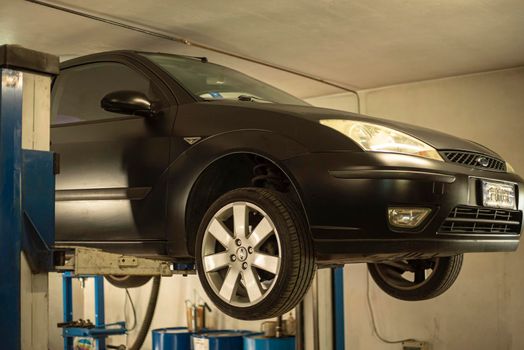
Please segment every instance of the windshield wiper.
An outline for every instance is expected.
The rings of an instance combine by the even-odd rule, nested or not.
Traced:
[[[256,101],[261,101],[270,103],[274,103],[273,102],[256,96],[248,95],[240,95],[237,97],[239,101],[245,101],[249,102]]]

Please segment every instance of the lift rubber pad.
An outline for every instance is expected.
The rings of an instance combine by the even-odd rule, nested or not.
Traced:
[[[0,68],[6,68],[33,72],[50,75],[57,75],[59,72],[59,60],[58,56],[32,50],[16,45],[0,45]]]

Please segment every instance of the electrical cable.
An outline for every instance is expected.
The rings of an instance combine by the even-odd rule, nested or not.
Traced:
[[[146,312],[144,319],[133,344],[128,350],[137,350],[141,349],[148,334],[152,322],[158,299],[160,287],[161,277],[156,275],[153,280],[153,284],[151,289],[150,296]]]
[[[379,332],[377,327],[373,308],[371,300],[370,291],[370,275],[368,271],[367,272],[367,292],[366,290],[367,298],[367,302],[374,333],[377,337],[380,340],[385,343],[390,344],[397,344],[409,341],[419,341],[411,338],[399,340],[390,340],[383,337]]]
[[[129,328],[128,327],[128,331],[134,331],[137,325],[137,319],[135,306],[128,289],[126,287],[125,289],[126,297],[124,307],[124,316],[125,314],[126,307],[127,305],[127,300],[129,300],[132,309],[133,317],[133,326]]]
[[[38,5],[90,19],[144,34],[151,36],[185,45],[190,46],[214,52],[274,69],[305,78],[355,94],[357,101],[357,109],[360,113],[360,97],[357,91],[353,89],[311,74],[275,64],[251,57],[228,51],[172,35],[168,35],[157,31],[117,21],[81,11],[76,9],[44,1],[36,0],[25,0],[26,1]]]

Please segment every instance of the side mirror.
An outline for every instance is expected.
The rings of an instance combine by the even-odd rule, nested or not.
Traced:
[[[108,94],[101,99],[101,107],[105,110],[109,112],[132,115],[137,115],[149,117],[150,116],[154,116],[156,113],[153,107],[153,102],[149,101],[148,97],[143,93],[135,91],[116,91]]]

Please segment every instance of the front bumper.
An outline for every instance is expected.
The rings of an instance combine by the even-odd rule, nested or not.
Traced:
[[[514,174],[479,170],[451,163],[398,154],[365,152],[333,152],[329,153],[314,153],[286,160],[285,165],[294,177],[294,181],[305,208],[314,241],[317,258],[320,263],[374,262],[390,259],[409,259],[451,255],[467,252],[513,251],[517,249],[522,227],[522,213],[517,233],[441,232],[441,226],[455,207],[476,208],[482,206],[478,182],[482,179],[487,179],[511,182],[517,185],[517,208],[522,212],[523,204],[519,199],[524,195],[522,179]],[[403,230],[390,227],[387,218],[387,209],[391,206],[419,206],[432,208],[432,213],[417,230]]]

